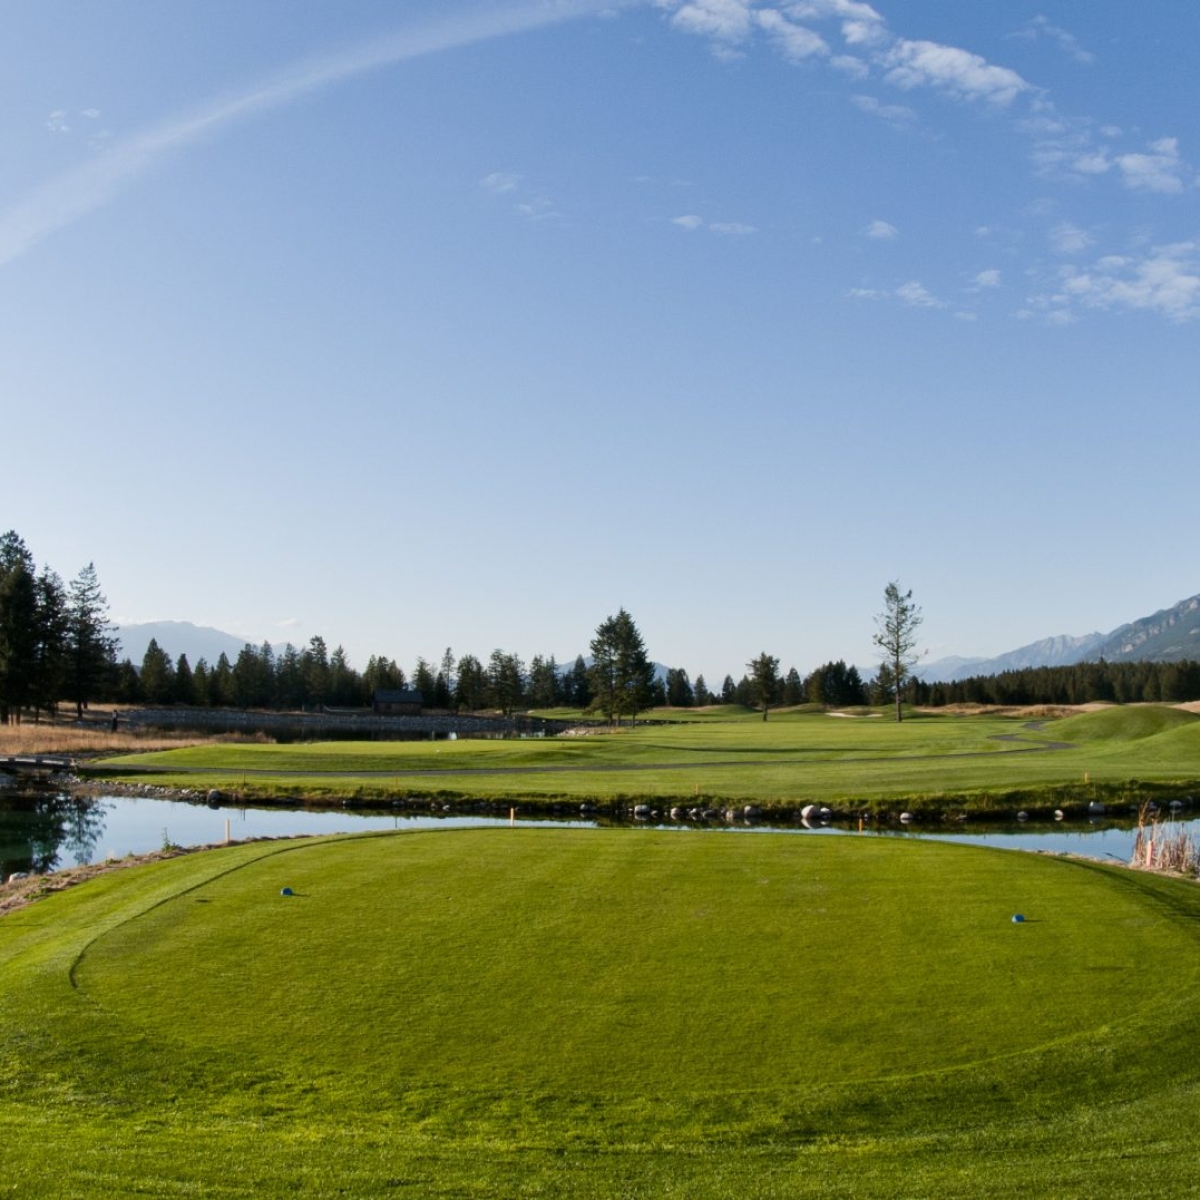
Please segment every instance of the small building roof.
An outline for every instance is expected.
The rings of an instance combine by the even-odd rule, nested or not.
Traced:
[[[420,691],[413,689],[375,689],[374,698],[375,703],[398,704],[423,704],[423,697]]]

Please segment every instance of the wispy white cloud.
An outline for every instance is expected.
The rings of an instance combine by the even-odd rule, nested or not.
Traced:
[[[799,20],[819,20],[836,19],[840,21],[842,35],[847,44],[856,46],[871,45],[887,38],[886,24],[882,16],[869,4],[854,0],[793,0],[787,7],[789,14]]]
[[[907,307],[939,310],[949,308],[947,304],[932,294],[920,281],[912,280],[891,289],[865,288],[850,288],[847,294],[850,298],[863,300],[897,302]]]
[[[829,57],[829,65],[853,80],[862,80],[869,76],[870,70],[867,64],[861,59],[853,55],[840,54]]]
[[[752,33],[754,22],[753,10],[748,0],[693,0],[680,4],[675,0],[656,0],[657,7],[674,10],[669,20],[675,28],[688,33],[708,37],[727,47],[745,42]]]
[[[1061,324],[1074,322],[1080,309],[1111,312],[1138,311],[1155,313],[1177,323],[1200,319],[1200,241],[1186,241],[1152,248],[1138,255],[1107,255],[1086,267],[1068,265],[1059,269],[1054,289],[1031,297],[1028,306],[1019,315],[1040,316],[1052,323]]]
[[[1180,158],[1177,138],[1167,137],[1152,142],[1145,153],[1129,153],[1117,156],[1115,161],[1120,170],[1125,184],[1132,189],[1164,193],[1180,193],[1184,187],[1182,177],[1184,166]]]
[[[901,285],[895,289],[895,294],[906,306],[922,308],[946,308],[946,304],[932,295],[919,281],[913,280]]]
[[[896,226],[882,219],[875,219],[866,226],[862,231],[863,236],[876,240],[894,240],[900,232]]]
[[[910,107],[903,105],[881,103],[877,98],[868,95],[856,94],[850,97],[851,103],[861,111],[897,126],[909,126],[917,121],[917,112]]]
[[[747,223],[710,221],[696,214],[684,214],[670,219],[672,224],[690,233],[704,229],[714,234],[725,236],[747,236],[758,232],[758,228]]]
[[[973,279],[973,284],[976,289],[990,289],[999,287],[1001,284],[1001,273],[999,269],[992,268],[978,272]]]
[[[1037,15],[1025,24],[1020,30],[1008,36],[1015,39],[1031,41],[1048,40],[1074,61],[1083,64],[1092,64],[1095,56],[1081,46],[1077,38],[1067,30],[1050,22],[1044,15]]]
[[[1097,129],[1086,119],[1064,117],[1045,98],[1039,98],[1033,102],[1030,114],[1019,122],[1019,128],[1030,136],[1033,144],[1032,159],[1039,175],[1081,182],[1114,173],[1128,189],[1168,194],[1178,194],[1197,179],[1195,171],[1182,157],[1177,137],[1162,137],[1140,148],[1122,152],[1113,144],[1124,135],[1118,126],[1106,125]]]
[[[1115,170],[1127,188],[1164,194],[1180,194],[1194,173],[1181,156],[1177,137],[1166,137],[1155,140],[1142,149],[1119,153],[1108,142],[1097,142],[1087,122],[1070,122],[1060,118],[1035,118],[1024,125],[1035,137],[1034,161],[1040,170],[1047,175],[1059,174],[1081,178],[1101,176]],[[1120,137],[1120,130],[1112,130],[1110,138]]]
[[[521,179],[520,175],[508,172],[492,172],[484,177],[479,181],[481,187],[490,192],[501,195],[513,193],[517,188]]]
[[[708,39],[720,57],[741,57],[759,36],[790,61],[821,61],[857,80],[874,75],[886,84],[912,95],[927,90],[959,102],[979,104],[993,111],[1015,111],[1018,129],[1031,140],[1031,160],[1038,175],[1081,182],[1112,176],[1131,189],[1164,194],[1177,193],[1200,180],[1181,157],[1176,137],[1164,137],[1144,148],[1120,152],[1113,143],[1123,135],[1119,127],[1110,123],[1097,128],[1091,118],[1062,115],[1045,91],[1010,67],[997,64],[966,48],[923,39],[909,39],[893,32],[877,9],[858,0],[651,0],[673,27]],[[1080,63],[1093,60],[1071,32],[1039,14],[1010,37],[1048,41]],[[917,122],[917,109],[905,104],[888,104],[870,96],[856,93],[850,100],[862,111],[900,127]]]
[[[539,221],[562,218],[553,201],[542,192],[527,185],[520,173],[497,171],[490,173],[479,180],[479,186],[491,194],[511,201],[512,211],[528,220]]]
[[[1072,169],[1080,174],[1089,175],[1097,175],[1105,173],[1112,168],[1114,162],[1105,148],[1099,148],[1075,156],[1071,163]]]
[[[961,100],[981,100],[998,107],[1008,106],[1019,94],[1037,91],[1014,70],[993,64],[968,50],[933,42],[895,37],[876,8],[856,0],[781,0],[770,5],[754,0],[652,0],[656,7],[667,12],[672,27],[710,39],[719,56],[740,55],[758,30],[765,33],[785,57],[797,61],[820,57],[855,78],[865,77],[873,65],[884,71],[887,82],[906,90],[927,86]],[[810,26],[827,21],[837,21],[843,44],[842,52],[835,53],[824,35]]]
[[[514,206],[514,211],[519,215],[531,221],[561,220],[563,215],[559,212],[554,203],[549,197],[537,193],[519,201]]]
[[[1007,107],[1022,93],[1031,91],[1032,87],[1017,73],[1009,68],[993,65],[977,54],[959,48],[928,41],[901,39],[884,56],[887,81],[905,90],[926,86],[945,92],[959,99],[983,101],[998,107]]]
[[[783,55],[791,61],[798,61],[815,56],[829,56],[830,49],[824,38],[809,28],[791,21],[776,10],[768,9],[756,12],[756,23],[769,34]]]
[[[1049,231],[1049,238],[1052,249],[1057,253],[1063,255],[1071,255],[1080,253],[1092,246],[1095,240],[1090,233],[1069,221],[1062,221]]]
[[[548,3],[526,2],[523,6],[436,21],[344,50],[291,65],[273,77],[234,92],[208,100],[189,113],[173,117],[142,132],[114,142],[93,160],[42,185],[0,213],[0,267],[31,250],[46,238],[103,205],[170,155],[235,123],[287,105],[304,96],[374,70],[429,55],[513,35],[612,9],[619,0],[552,0]]]
[[[46,120],[46,127],[52,132],[58,134],[65,134],[70,133],[71,128],[68,122],[68,117],[65,110],[55,110],[49,114]]]
[[[101,114],[99,109],[94,108],[88,108],[81,111],[80,115],[90,120],[94,120],[99,118]]]

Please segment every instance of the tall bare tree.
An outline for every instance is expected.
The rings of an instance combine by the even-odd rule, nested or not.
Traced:
[[[891,675],[891,683],[895,690],[896,722],[902,721],[901,700],[903,685],[911,673],[911,668],[919,658],[915,651],[916,643],[916,632],[923,620],[920,607],[912,601],[912,590],[902,593],[897,582],[890,582],[885,589],[885,610],[875,618],[877,629],[871,640],[879,648],[883,665]]]

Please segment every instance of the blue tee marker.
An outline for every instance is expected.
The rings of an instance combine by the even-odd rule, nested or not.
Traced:
[[[1026,918],[1023,914],[1017,913],[1012,916],[1012,923],[1025,923]]]
[[[284,887],[281,891],[281,896],[291,896],[294,894],[292,889],[289,887]]]

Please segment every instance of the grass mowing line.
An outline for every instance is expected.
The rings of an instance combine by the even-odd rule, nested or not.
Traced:
[[[368,837],[377,836],[373,830],[362,834],[335,834],[287,839],[287,844],[273,845],[266,849],[263,854],[235,864],[223,870],[204,877],[173,893],[161,897],[146,907],[99,931],[82,945],[72,960],[67,976],[72,989],[85,995],[78,985],[77,971],[88,951],[101,939],[112,934],[116,930],[151,913],[161,907],[227,876],[281,854],[296,850],[311,848],[312,843],[338,841],[353,837]],[[197,853],[206,854],[209,850],[202,850]]]

